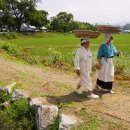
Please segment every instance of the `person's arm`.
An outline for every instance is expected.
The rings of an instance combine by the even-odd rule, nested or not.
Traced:
[[[99,48],[97,56],[98,61],[99,59],[100,61],[103,55],[103,51],[101,50],[103,50],[103,46],[101,45]]]
[[[92,57],[92,66],[96,67],[96,69],[100,69],[99,65],[98,65],[93,57],[93,54]]]
[[[114,54],[116,56],[120,56],[121,54],[121,52],[118,52],[114,45],[112,45]]]
[[[80,49],[78,49],[75,56],[74,61],[74,65],[77,75],[80,75],[80,68],[79,64],[80,60]]]
[[[97,68],[100,68],[102,66],[101,61],[101,59],[103,55],[103,47],[102,44],[99,48],[97,56],[98,62]]]
[[[98,63],[96,63],[96,62],[93,58],[92,60],[92,64],[95,68],[96,66],[96,69],[100,69],[101,67],[102,66]]]

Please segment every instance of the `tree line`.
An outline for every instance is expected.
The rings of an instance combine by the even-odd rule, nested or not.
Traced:
[[[61,12],[55,16],[50,18],[50,20],[48,20],[48,12],[44,10],[39,10],[35,7],[37,7],[36,3],[40,1],[37,0],[0,0],[0,27],[1,31],[4,25],[8,26],[9,31],[11,29],[19,31],[22,23],[27,23],[36,27],[39,28],[43,26],[47,27],[50,30],[62,32],[67,32],[72,31],[75,29],[88,29],[95,30],[95,26],[89,23],[85,22],[74,21],[74,17],[73,14],[65,12]]]

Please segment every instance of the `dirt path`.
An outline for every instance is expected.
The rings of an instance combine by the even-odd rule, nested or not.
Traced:
[[[89,100],[87,97],[85,92],[81,95],[77,95],[74,91],[77,82],[77,78],[76,76],[71,74],[72,75],[63,72],[54,70],[47,68],[34,67],[27,65],[14,62],[1,57],[0,60],[0,81],[3,81],[2,85],[3,84],[8,84],[13,82],[16,81],[18,85],[18,88],[30,95],[36,97],[42,97],[46,103],[59,105],[60,104],[66,104],[66,106],[64,106],[60,109],[66,113],[71,114],[77,116],[79,116],[79,112],[78,114],[79,109],[83,108],[87,111],[93,111],[99,113],[99,116],[100,114],[102,118],[110,119],[114,121],[114,122],[123,123],[123,124],[128,126],[127,129],[129,129],[130,127],[130,82],[128,81],[116,81],[114,85],[114,91],[117,92],[113,95],[112,95],[108,93],[100,92],[102,93],[94,92],[99,94],[100,98],[96,100]]]

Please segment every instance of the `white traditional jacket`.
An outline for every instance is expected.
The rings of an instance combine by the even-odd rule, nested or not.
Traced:
[[[92,64],[94,64],[94,61],[92,59],[92,53],[90,49],[87,49],[82,46],[77,50],[74,61],[74,65],[76,70],[84,71],[85,73],[88,72],[86,73],[91,73],[92,68]]]

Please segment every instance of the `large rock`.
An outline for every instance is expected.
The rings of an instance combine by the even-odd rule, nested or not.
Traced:
[[[62,114],[61,113],[60,118],[59,130],[71,130],[69,129],[77,123],[77,120],[72,117]]]
[[[0,88],[0,92],[7,91],[8,93],[12,93],[13,87],[17,84],[15,82],[11,84],[3,88],[4,87]]]
[[[12,93],[13,88],[16,84],[16,82],[12,83],[12,84],[5,87],[4,90],[5,90],[9,93]]]
[[[36,119],[37,129],[40,130],[46,130],[48,127],[49,126],[54,122],[58,114],[58,108],[56,106],[52,105],[54,106],[50,106],[44,105],[39,107],[36,115]]]
[[[18,90],[15,90],[12,95],[12,100],[16,100],[20,98],[27,98],[30,97],[24,94]]]
[[[41,100],[40,102],[37,98],[33,98],[32,100],[31,98],[29,105],[30,103],[30,107],[34,110],[37,111],[40,106],[42,106]]]
[[[7,100],[7,102],[5,102],[1,104],[0,105],[0,109],[2,109],[6,108],[10,106],[10,104]]]
[[[34,105],[41,105],[42,104],[41,101],[38,100],[38,98],[34,98],[30,100],[30,106],[32,107]]]
[[[0,87],[0,93],[4,91],[4,88],[2,87]]]

